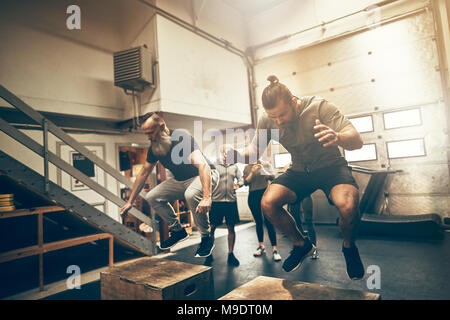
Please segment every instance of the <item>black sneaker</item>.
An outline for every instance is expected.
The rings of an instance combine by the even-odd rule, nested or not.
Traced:
[[[188,235],[184,228],[179,231],[175,231],[170,233],[170,237],[165,241],[161,242],[159,246],[161,250],[166,250],[171,248],[176,244],[181,241],[185,240],[189,238],[189,233]]]
[[[344,255],[347,267],[347,273],[351,280],[358,280],[363,278],[365,273],[363,264],[360,258],[358,250],[355,244],[351,247],[349,248],[342,247],[342,251]]]
[[[207,257],[206,258],[204,264],[206,266],[212,266],[214,259],[212,254]]]
[[[214,239],[209,236],[207,236],[201,238],[201,242],[197,250],[195,257],[208,257],[212,252],[214,248]]]
[[[295,270],[299,268],[305,258],[313,253],[315,249],[315,245],[314,247],[309,240],[305,240],[305,244],[302,246],[294,246],[289,256],[284,262],[282,267],[286,272],[290,272]]]
[[[228,265],[237,266],[239,266],[239,260],[235,257],[233,253],[230,253],[229,252],[227,261]]]

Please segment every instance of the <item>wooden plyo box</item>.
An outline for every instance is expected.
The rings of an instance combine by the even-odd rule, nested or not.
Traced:
[[[235,289],[218,300],[380,300],[381,296],[378,294],[355,290],[331,288],[322,285],[303,282],[288,281],[283,279],[261,276]]]
[[[151,257],[144,257],[122,265],[110,269],[100,274],[101,286],[101,300],[167,300],[214,299],[214,294],[212,268],[204,266],[197,265]]]

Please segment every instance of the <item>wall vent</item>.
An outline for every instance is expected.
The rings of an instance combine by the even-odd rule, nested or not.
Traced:
[[[143,46],[134,48],[114,53],[114,85],[122,88],[126,90],[143,91],[148,86],[153,85],[153,74],[151,56],[148,50]]]

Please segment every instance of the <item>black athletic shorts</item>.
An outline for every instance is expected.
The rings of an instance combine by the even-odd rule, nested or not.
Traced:
[[[283,174],[272,181],[272,184],[279,184],[284,186],[295,192],[297,196],[297,201],[301,201],[310,195],[318,189],[321,189],[327,197],[330,204],[334,205],[329,195],[333,187],[340,184],[347,184],[352,185],[359,189],[358,185],[352,175],[351,170],[348,166],[335,166],[329,167],[321,168],[311,172],[300,172],[289,169]]]
[[[239,215],[238,211],[237,202],[213,202],[209,214],[210,225],[218,226],[222,224],[225,217],[226,225],[234,225],[240,222]]]

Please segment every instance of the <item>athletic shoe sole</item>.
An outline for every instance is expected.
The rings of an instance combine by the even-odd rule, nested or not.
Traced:
[[[187,236],[181,239],[176,242],[171,246],[167,247],[164,248],[159,245],[159,248],[162,250],[167,250],[173,247],[177,244],[188,239],[189,238],[189,234],[187,234]]]
[[[355,281],[364,279],[365,274],[364,273],[362,277],[354,277],[350,278],[350,279]]]
[[[215,248],[215,244],[214,243],[210,251],[207,255],[199,255],[197,252],[195,256],[197,258],[205,258],[211,255],[214,248]]]
[[[303,257],[298,264],[298,265],[291,270],[289,271],[287,271],[283,269],[284,271],[288,272],[292,272],[298,269],[301,265],[305,258],[307,258],[307,257],[312,255],[312,254],[316,248],[315,246],[312,246],[312,249],[305,255]]]

